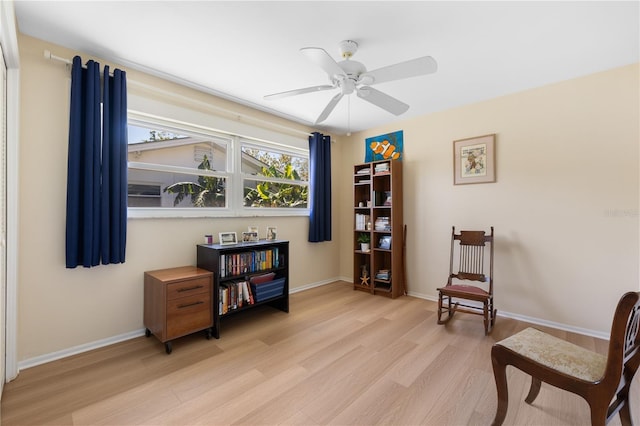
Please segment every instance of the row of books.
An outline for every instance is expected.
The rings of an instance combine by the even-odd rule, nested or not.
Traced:
[[[220,277],[235,276],[280,267],[280,262],[278,246],[269,249],[257,251],[250,251],[239,253],[222,254],[220,257]]]
[[[355,216],[355,229],[360,230],[365,230],[367,226],[368,223],[370,223],[370,215],[360,214],[357,213]]]
[[[222,283],[219,288],[219,314],[224,315],[230,311],[235,310],[247,305],[251,305],[255,303],[253,293],[250,285],[248,281],[244,280],[242,281]]]

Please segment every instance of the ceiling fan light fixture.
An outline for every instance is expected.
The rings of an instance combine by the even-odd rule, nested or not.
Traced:
[[[360,75],[358,83],[361,84],[365,85],[369,85],[374,84],[375,80],[374,76],[370,74],[365,73]]]
[[[339,45],[340,53],[343,58],[348,59],[354,55],[357,52],[358,48],[358,43],[354,41],[350,40],[344,40],[339,43]]]

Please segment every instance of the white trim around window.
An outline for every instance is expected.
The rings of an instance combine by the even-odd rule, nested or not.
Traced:
[[[258,137],[252,138],[246,134],[241,136],[231,134],[196,123],[188,123],[178,119],[168,119],[147,113],[129,110],[128,115],[129,124],[141,127],[155,127],[173,132],[177,134],[196,135],[218,141],[222,140],[229,141],[227,145],[227,165],[224,171],[209,171],[168,165],[152,164],[143,162],[129,161],[128,170],[145,170],[205,175],[224,178],[226,183],[226,206],[209,208],[187,207],[128,207],[128,218],[191,218],[214,217],[246,217],[309,216],[309,208],[244,207],[244,180],[263,181],[308,186],[309,181],[295,181],[242,173],[241,163],[242,145],[248,145],[261,150],[287,154],[295,157],[308,159],[308,149],[302,148],[303,142],[299,140],[294,144],[287,144],[292,137],[283,135],[282,142],[272,142]],[[194,121],[202,117],[198,114],[194,114]],[[257,129],[256,134],[263,135],[261,129]]]

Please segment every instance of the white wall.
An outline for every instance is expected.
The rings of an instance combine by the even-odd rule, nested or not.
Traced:
[[[352,193],[350,171],[353,164],[364,161],[364,138],[399,130],[404,130],[404,213],[409,235],[407,246],[408,289],[411,294],[431,299],[437,299],[436,288],[446,283],[451,227],[473,229],[495,227],[495,299],[498,312],[545,321],[599,335],[608,335],[614,308],[623,291],[639,291],[639,120],[639,70],[637,64],[409,120],[393,126],[381,127],[353,135],[345,144],[342,169],[347,178],[342,180],[340,199],[347,206]],[[497,183],[453,186],[452,140],[496,133]],[[348,276],[352,268],[351,241],[341,240],[341,273]],[[352,212],[344,209],[340,212],[341,234],[352,234]]]
[[[29,37],[19,36],[21,59],[21,118],[19,200],[18,331],[18,360],[22,366],[30,365],[79,347],[88,347],[94,342],[129,336],[142,330],[143,294],[143,271],[196,263],[196,244],[201,243],[205,234],[215,234],[222,231],[245,231],[249,225],[258,225],[262,235],[268,226],[277,226],[279,238],[291,240],[290,287],[294,289],[334,280],[338,275],[336,242],[312,244],[307,242],[309,217],[165,219],[129,219],[128,228],[126,264],[89,268],[66,269],[64,260],[69,86],[69,73],[64,64],[44,59],[43,50],[48,49],[58,56],[72,58],[76,53]],[[265,120],[309,132],[304,127],[132,71],[127,69],[128,79],[197,101],[202,105],[217,105]],[[84,61],[91,58],[82,54]]]

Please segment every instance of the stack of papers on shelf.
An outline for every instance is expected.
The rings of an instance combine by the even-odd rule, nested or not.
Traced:
[[[377,173],[384,172],[388,172],[389,170],[389,163],[385,162],[386,163],[380,163],[375,165],[375,172]]]
[[[366,175],[370,174],[370,169],[368,168],[365,168],[358,170],[357,173],[358,174],[364,175],[365,173]]]
[[[376,279],[387,280],[389,280],[391,275],[391,271],[387,269],[380,269],[376,274]]]
[[[376,231],[389,231],[391,228],[389,217],[383,217],[381,216],[376,219],[374,226]]]

